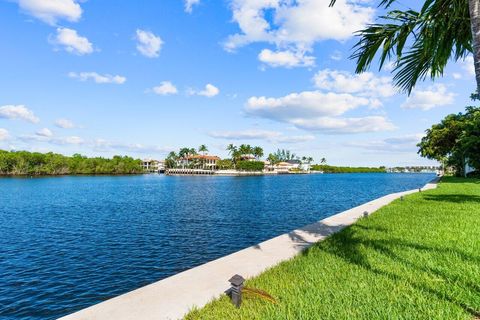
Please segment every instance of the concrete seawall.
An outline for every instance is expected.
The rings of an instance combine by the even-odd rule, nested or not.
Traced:
[[[213,299],[217,298],[229,288],[228,279],[235,274],[240,274],[246,278],[257,276],[265,270],[293,257],[316,242],[323,240],[328,236],[352,224],[363,216],[364,212],[372,213],[396,199],[420,191],[418,189],[390,194],[293,231],[194,268],[82,310],[62,318],[64,320],[105,320],[109,319],[118,320],[180,319],[194,306],[201,307]],[[438,178],[424,186],[422,190],[435,189]]]

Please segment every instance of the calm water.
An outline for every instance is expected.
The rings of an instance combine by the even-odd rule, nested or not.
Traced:
[[[117,177],[65,177],[24,179],[0,178],[0,319],[52,319],[75,311],[273,237],[386,194],[420,187],[433,178],[431,174],[332,174],[252,177],[168,177],[160,175]]]

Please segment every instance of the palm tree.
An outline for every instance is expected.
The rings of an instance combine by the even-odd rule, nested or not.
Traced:
[[[173,151],[171,151],[168,155],[166,159],[165,158],[165,163],[167,168],[175,168],[178,158],[177,154]]]
[[[271,165],[275,165],[276,164],[280,161],[277,155],[275,154],[270,153],[267,159],[271,164]]]
[[[202,144],[198,149],[199,150],[197,151],[202,153],[204,157],[201,158],[201,162],[202,168],[205,168],[205,158],[204,158],[206,154],[207,151],[208,153],[208,149],[206,145]]]
[[[242,156],[249,154],[250,154],[251,148],[251,146],[250,145],[242,144],[239,147],[238,151],[239,151]]]
[[[232,144],[229,144],[227,147],[227,152],[228,150],[229,154],[231,157],[232,162],[234,166],[235,169],[236,167],[237,160],[239,156],[238,148]]]
[[[229,154],[232,158],[233,161],[233,155],[234,153],[237,149],[237,147],[232,144],[229,144],[226,149],[229,153]]]
[[[419,12],[412,9],[403,10],[391,10],[385,16],[381,16],[383,23],[371,24],[356,34],[361,38],[354,47],[352,58],[357,60],[356,72],[360,73],[369,69],[374,58],[378,51],[380,59],[379,68],[381,69],[387,60],[393,59],[394,65],[394,82],[402,90],[410,93],[418,80],[423,80],[427,77],[434,79],[442,76],[444,69],[451,57],[456,61],[464,59],[468,54],[473,53],[477,90],[480,94],[480,4],[478,0],[425,0]],[[397,0],[379,0],[379,5],[387,9],[397,3],[402,4]],[[331,0],[331,7],[335,4],[336,0]]]
[[[327,160],[326,162],[326,158],[322,158],[320,162],[322,163],[320,164],[326,164]]]
[[[260,146],[256,146],[254,147],[252,152],[256,159],[257,160],[259,160],[262,156],[263,158],[264,153],[263,148],[259,147]]]
[[[202,144],[198,149],[198,152],[200,152],[204,155],[209,151],[206,145]]]

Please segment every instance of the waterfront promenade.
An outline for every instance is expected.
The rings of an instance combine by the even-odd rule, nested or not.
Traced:
[[[235,274],[240,274],[246,278],[254,277],[267,269],[293,257],[313,244],[352,224],[360,218],[364,216],[365,212],[370,214],[396,199],[420,191],[417,189],[408,191],[390,194],[322,220],[318,222],[279,236],[256,245],[189,270],[93,306],[62,318],[64,320],[97,319],[117,319],[121,320],[146,319],[180,319],[190,310],[194,307],[201,307],[213,299],[218,297],[229,288],[228,279]],[[423,190],[436,189],[436,180],[424,186]]]

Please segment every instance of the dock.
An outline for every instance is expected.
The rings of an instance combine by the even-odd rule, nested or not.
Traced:
[[[179,168],[173,168],[171,169],[166,169],[165,172],[166,175],[214,175],[216,171],[211,170],[201,169]]]

